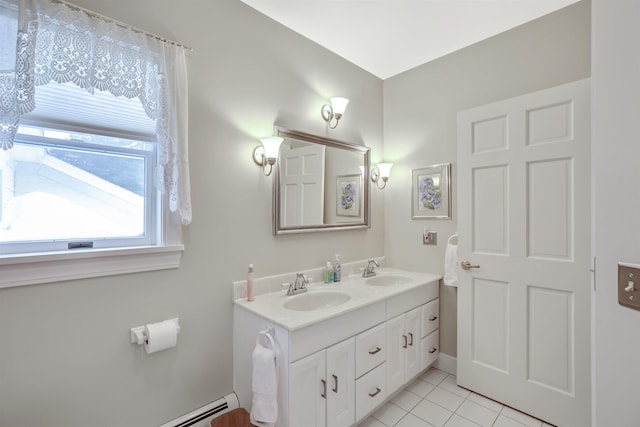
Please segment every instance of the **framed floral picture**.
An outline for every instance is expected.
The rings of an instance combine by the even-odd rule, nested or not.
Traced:
[[[451,164],[447,163],[412,169],[412,219],[451,219],[451,193],[450,178]]]
[[[361,174],[353,174],[351,175],[341,175],[337,177],[337,199],[336,201],[337,209],[336,216],[353,217],[360,217],[361,195]]]

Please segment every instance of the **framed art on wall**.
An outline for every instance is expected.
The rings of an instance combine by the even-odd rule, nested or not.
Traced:
[[[337,209],[336,216],[355,217],[359,217],[361,201],[360,197],[361,191],[361,175],[357,174],[353,174],[351,175],[341,175],[337,177],[337,191],[336,200]]]
[[[413,169],[411,174],[412,178],[412,219],[451,219],[451,188],[450,183],[451,163],[433,165],[415,169]]]

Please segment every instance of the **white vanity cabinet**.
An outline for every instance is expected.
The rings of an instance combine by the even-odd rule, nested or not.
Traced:
[[[278,379],[278,427],[335,427],[355,425],[382,405],[390,396],[434,362],[438,353],[437,332],[438,276],[423,274],[415,286],[377,288],[370,285],[360,284],[362,279],[343,280],[339,289],[345,292],[352,292],[352,302],[361,297],[363,302],[341,311],[326,309],[334,314],[312,321],[306,321],[315,313],[303,314],[274,310],[289,300],[286,296],[268,296],[250,303],[241,301],[234,306],[234,389],[242,406],[250,411],[252,398],[251,385],[252,366],[251,357],[256,335],[268,328],[272,328],[278,351],[277,375]],[[300,319],[297,323],[290,319]]]
[[[325,426],[347,427],[353,425],[355,421],[355,338],[351,338],[299,360],[290,364],[289,373],[289,383],[290,397],[289,402],[291,426]]]

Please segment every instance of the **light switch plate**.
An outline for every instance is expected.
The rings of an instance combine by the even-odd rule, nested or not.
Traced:
[[[640,265],[624,263],[618,263],[618,300],[619,304],[628,307],[638,310],[640,310]]]
[[[423,244],[426,245],[437,245],[437,232],[435,231],[425,231],[423,234]]]

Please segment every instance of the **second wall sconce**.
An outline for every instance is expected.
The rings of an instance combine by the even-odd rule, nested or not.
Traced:
[[[261,138],[262,145],[256,147],[253,152],[253,158],[254,162],[263,168],[263,175],[268,176],[271,174],[273,166],[276,162],[279,154],[279,149],[284,138],[272,136],[272,137]],[[267,165],[269,166],[268,171],[267,170]]]
[[[334,97],[330,99],[331,105],[327,104],[323,105],[321,109],[321,114],[324,120],[329,123],[329,128],[334,129],[337,127],[339,121],[343,115],[349,102],[349,99],[342,97]]]
[[[376,183],[377,188],[381,189],[385,188],[385,187],[390,175],[390,170],[394,163],[378,163],[376,168],[371,169],[371,178],[372,182]],[[380,179],[383,182],[381,187],[379,183]]]

